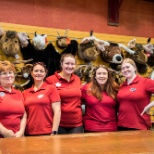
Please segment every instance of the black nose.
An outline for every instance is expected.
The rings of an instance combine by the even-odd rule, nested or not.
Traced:
[[[117,61],[121,61],[122,60],[121,56],[117,56],[116,59]]]

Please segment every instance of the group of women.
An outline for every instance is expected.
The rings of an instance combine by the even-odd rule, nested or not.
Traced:
[[[151,95],[154,91],[154,81],[150,79],[142,77],[138,75],[136,66],[133,60],[127,58],[123,60],[121,67],[121,71],[127,80],[119,86],[114,80],[110,69],[103,65],[97,66],[93,73],[92,81],[89,83],[82,86],[80,79],[73,73],[76,63],[75,57],[70,54],[64,54],[61,58],[61,70],[54,73],[55,74],[46,78],[47,72],[46,66],[41,62],[34,63],[31,71],[31,75],[34,83],[31,88],[24,90],[26,91],[21,92],[13,88],[13,84],[15,79],[15,67],[8,61],[1,61],[0,64],[0,138],[11,137],[16,137],[41,135],[64,134],[94,132],[105,132],[121,130],[147,130],[151,128],[150,117],[148,113],[150,108],[154,106],[154,102],[149,104]],[[85,112],[83,116],[82,112],[81,104],[85,104]]]

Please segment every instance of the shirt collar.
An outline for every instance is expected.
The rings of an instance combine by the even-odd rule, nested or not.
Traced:
[[[12,93],[16,93],[16,91],[12,86],[11,89],[12,89],[11,92],[10,92],[2,87],[1,85],[0,87],[0,92],[10,93],[14,94]]]
[[[138,83],[141,77],[138,75],[134,78],[134,79],[129,85],[130,85]],[[127,86],[128,84],[127,85],[127,80],[122,84],[125,86]]]
[[[42,85],[37,91],[44,90],[45,90],[45,89],[47,82],[44,82]],[[30,87],[30,92],[37,92],[35,91],[34,90],[34,85],[32,85],[31,89]]]
[[[63,80],[67,81],[67,80],[59,75],[60,71],[56,71],[55,74],[58,79],[59,80]],[[73,81],[75,79],[75,75],[73,74],[71,74],[71,77],[69,82]]]

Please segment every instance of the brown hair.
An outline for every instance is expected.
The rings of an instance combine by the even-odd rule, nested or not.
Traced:
[[[13,71],[15,74],[16,72],[14,65],[9,61],[5,60],[4,61],[0,61],[0,73],[4,71]]]
[[[99,65],[94,71],[93,78],[92,76],[92,81],[90,86],[90,90],[93,95],[98,99],[100,100],[104,99],[102,97],[102,91],[105,91],[108,95],[114,99],[116,99],[116,96],[119,89],[119,85],[115,82],[112,76],[112,72],[105,66],[103,65]],[[103,88],[98,84],[96,78],[95,80],[96,75],[96,71],[100,68],[105,68],[103,69],[107,70],[108,74],[108,79],[104,86],[103,87]]]
[[[65,57],[71,57],[75,59],[75,63],[76,61],[75,56],[71,54],[62,54],[60,62],[63,63]]]
[[[44,68],[46,73],[48,72],[48,71],[45,64],[43,63],[45,62],[37,62],[33,63],[33,65],[31,69],[31,73],[36,65],[40,65]]]
[[[47,75],[48,71],[45,64],[43,63],[45,62],[37,62],[33,63],[33,65],[31,69],[31,74],[32,72],[33,71],[35,66],[38,65],[42,66],[45,70],[46,74],[45,78],[44,77],[44,81],[45,79]],[[31,81],[34,82],[34,80],[32,76],[29,77],[31,77]]]
[[[123,64],[124,63],[128,63],[132,65],[136,70],[137,73],[137,67],[134,61],[135,60],[133,60],[129,58],[125,58],[122,62],[121,67]]]

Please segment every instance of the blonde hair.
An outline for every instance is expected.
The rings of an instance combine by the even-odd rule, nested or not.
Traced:
[[[124,63],[128,63],[132,65],[136,70],[135,72],[137,72],[137,67],[134,61],[135,60],[133,60],[129,58],[125,58],[122,62],[121,67]]]
[[[5,61],[0,61],[0,73],[4,71],[14,71],[12,72],[16,73],[16,70],[14,66],[10,61],[4,60]]]

